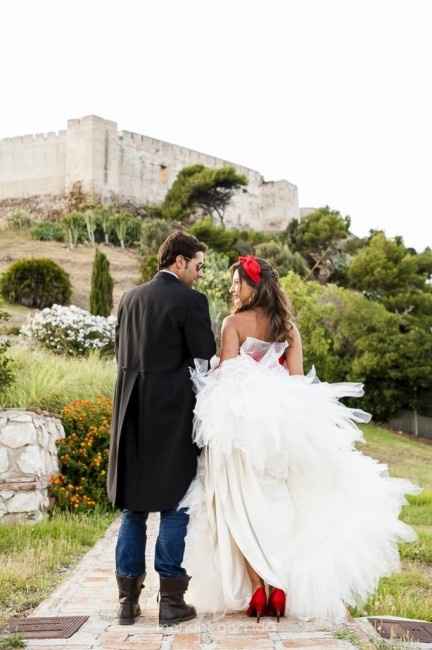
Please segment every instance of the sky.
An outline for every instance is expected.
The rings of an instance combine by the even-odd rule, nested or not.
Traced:
[[[420,250],[432,245],[431,171],[432,165],[432,0],[176,0],[4,0],[0,5],[0,58],[1,64],[0,138],[65,129],[67,120],[93,114],[116,121],[120,128],[165,140],[256,169],[268,180],[286,179],[298,186],[300,206],[315,207],[327,205],[351,217],[353,234],[364,236],[372,229],[384,229],[388,236],[402,235],[406,244]]]

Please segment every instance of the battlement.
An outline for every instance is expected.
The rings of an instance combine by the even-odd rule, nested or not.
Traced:
[[[180,155],[182,154],[195,159],[197,163],[201,162],[206,165],[213,166],[227,165],[234,166],[239,172],[248,175],[246,176],[255,175],[261,177],[260,173],[243,165],[240,165],[184,146],[132,132],[123,130],[118,133],[120,141],[144,145],[155,153],[176,152]]]
[[[140,205],[161,203],[180,170],[187,166],[201,164],[213,168],[229,165],[248,178],[248,190],[236,192],[226,214],[226,225],[282,230],[292,218],[297,218],[299,214],[297,187],[286,180],[266,181],[258,171],[193,149],[127,130],[119,130],[116,122],[92,114],[76,119],[69,119],[65,130],[19,136],[0,140],[0,201],[13,201],[37,196],[64,197],[79,184],[82,192],[103,201]]]
[[[58,132],[54,131],[43,133],[32,134],[28,134],[20,136],[8,137],[0,139],[0,145],[6,143],[32,143],[43,142],[62,139],[66,136],[66,130],[59,130]]]

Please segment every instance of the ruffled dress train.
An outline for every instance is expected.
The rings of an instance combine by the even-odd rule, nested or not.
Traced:
[[[222,612],[245,609],[251,596],[251,586],[242,555],[268,584],[281,588],[287,593],[287,615],[336,622],[346,620],[346,606],[363,603],[376,589],[380,578],[398,570],[400,566],[398,543],[415,541],[415,530],[398,519],[407,494],[418,494],[421,489],[405,479],[391,478],[385,465],[362,453],[354,445],[364,439],[356,423],[368,423],[372,417],[365,411],[342,404],[339,398],[363,396],[363,384],[319,382],[313,369],[307,376],[291,375],[277,362],[287,343],[269,343],[249,337],[242,346],[239,356],[226,361],[211,373],[191,372],[197,395],[193,437],[201,450],[197,475],[179,507],[188,507],[190,514],[184,562],[187,572],[193,576],[189,589],[191,600],[201,612]]]

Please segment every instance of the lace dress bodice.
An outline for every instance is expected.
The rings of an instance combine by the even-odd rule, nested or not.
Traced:
[[[250,357],[255,361],[267,367],[271,367],[279,364],[279,360],[282,356],[288,346],[288,342],[268,342],[254,337],[248,336],[240,347],[240,355],[245,355]]]

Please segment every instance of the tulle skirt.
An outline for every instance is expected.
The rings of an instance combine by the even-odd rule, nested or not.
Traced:
[[[194,437],[201,450],[197,475],[179,506],[189,508],[190,515],[184,561],[185,568],[193,578],[189,590],[198,609],[207,612],[225,612],[245,609],[251,596],[251,587],[243,556],[267,584],[282,588],[287,594],[287,615],[336,622],[346,620],[346,606],[362,604],[376,589],[380,578],[398,570],[400,566],[398,543],[415,541],[415,531],[398,519],[407,494],[417,494],[422,490],[406,479],[391,478],[385,465],[363,454],[354,445],[364,440],[356,423],[369,422],[371,415],[360,409],[347,407],[338,400],[344,397],[360,397],[363,393],[362,384],[319,382],[313,371],[307,376],[291,376],[280,366],[266,367],[243,355],[223,363],[219,369],[207,375],[195,372],[193,378],[198,393],[194,423]]]

